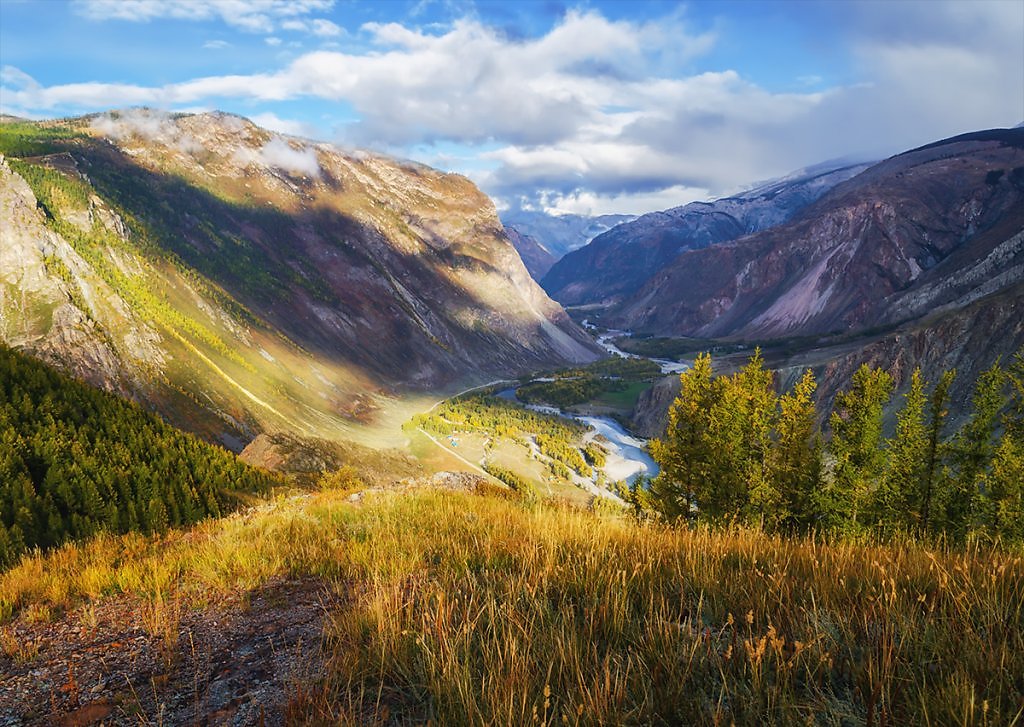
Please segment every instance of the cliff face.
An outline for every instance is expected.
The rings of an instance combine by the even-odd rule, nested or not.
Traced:
[[[891,158],[835,188],[787,224],[705,249],[684,253],[605,317],[611,325],[666,335],[760,339],[810,335],[888,326],[943,310],[955,310],[1020,281],[1024,267],[1024,130],[1006,130],[959,138]]]
[[[534,282],[506,236],[491,201],[466,179],[411,163],[273,134],[237,117],[217,113],[170,117],[141,111],[49,124],[0,124],[7,149],[20,158],[0,162],[0,224],[3,230],[0,323],[3,341],[43,357],[96,383],[148,402],[177,423],[238,448],[260,430],[333,438],[371,420],[390,395],[403,390],[439,390],[528,370],[594,360],[598,353],[590,340]]]
[[[660,212],[651,213],[617,226],[595,238],[585,247],[570,253],[560,260],[542,280],[543,287],[557,300],[567,305],[595,304],[615,306],[616,302],[627,299],[684,252],[701,249],[785,222],[833,187],[864,170],[867,165],[843,165],[811,168],[739,195],[710,202],[698,202]]]

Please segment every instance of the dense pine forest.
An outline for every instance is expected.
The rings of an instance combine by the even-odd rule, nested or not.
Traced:
[[[190,524],[233,508],[236,492],[266,492],[274,483],[272,477],[237,460],[231,453],[177,430],[136,405],[69,378],[24,355],[0,345],[0,568],[14,562],[25,549],[53,546],[102,531],[121,533],[131,531],[160,532],[171,526]]]
[[[814,399],[816,383],[810,370],[788,393],[776,394],[773,373],[765,368],[759,350],[744,368],[731,376],[713,376],[711,356],[703,354],[681,378],[681,393],[671,407],[666,435],[652,444],[652,453],[663,469],[647,491],[642,483],[626,495],[638,511],[650,508],[670,520],[737,521],[781,531],[943,537],[958,543],[969,537],[999,538],[1005,543],[1024,541],[1024,353],[1006,367],[994,365],[977,380],[967,422],[957,431],[950,431],[948,392],[956,372],[948,371],[936,382],[926,382],[915,370],[898,412],[894,434],[886,437],[882,415],[893,394],[893,378],[883,370],[862,366],[836,400],[824,429]]]

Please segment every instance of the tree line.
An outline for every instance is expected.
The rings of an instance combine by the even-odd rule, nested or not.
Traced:
[[[847,389],[839,394],[823,428],[815,402],[816,380],[809,369],[790,391],[777,395],[774,376],[757,352],[743,369],[730,376],[714,376],[710,354],[699,355],[691,369],[681,374],[681,391],[671,406],[666,434],[651,444],[651,453],[662,469],[647,492],[631,491],[634,505],[648,504],[668,520],[739,521],[775,530],[944,536],[960,542],[972,534],[998,537],[1007,542],[1024,542],[1024,351],[1007,368],[997,363],[978,377],[965,423],[955,432],[949,432],[949,392],[956,373],[948,370],[932,383],[924,380],[919,369],[914,371],[896,417],[895,431],[887,437],[882,416],[893,395],[893,379],[886,371],[864,365],[854,373]]]
[[[266,492],[275,482],[270,475],[244,464],[231,453],[178,430],[138,406],[63,375],[25,355],[0,345],[0,568],[13,563],[29,548],[47,548],[103,531],[118,533],[136,530],[149,533],[223,514],[235,504],[237,491]]]

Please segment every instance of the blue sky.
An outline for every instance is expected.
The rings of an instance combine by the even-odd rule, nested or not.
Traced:
[[[714,2],[523,2],[307,0],[0,0],[0,105],[7,114],[52,117],[142,105],[170,111],[218,109],[242,114],[271,129],[409,157],[471,177],[501,205],[585,213],[638,213],[728,193],[810,164],[837,157],[879,157],[960,132],[1024,121],[1024,3],[1019,0],[848,2],[741,0]]]

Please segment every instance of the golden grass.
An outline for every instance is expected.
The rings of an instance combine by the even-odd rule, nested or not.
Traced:
[[[322,673],[295,687],[289,716],[302,723],[567,724],[1021,724],[1024,711],[1024,561],[1021,554],[977,546],[961,551],[930,550],[910,543],[886,546],[780,538],[752,530],[679,530],[602,517],[567,507],[534,506],[495,497],[430,492],[371,498],[356,506],[328,491],[312,497],[284,500],[157,541],[135,536],[103,538],[29,559],[0,577],[0,605],[9,612],[43,606],[54,609],[122,590],[166,603],[193,604],[184,595],[234,587],[254,588],[277,574],[315,575],[333,583],[341,599],[325,624],[328,659]]]

